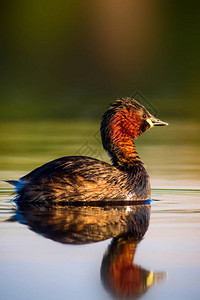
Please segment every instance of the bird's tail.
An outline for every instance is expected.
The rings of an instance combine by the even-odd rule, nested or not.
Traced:
[[[6,180],[4,181],[12,185],[17,186],[18,181],[16,180]]]
[[[25,181],[19,180],[6,180],[6,182],[13,185],[16,192],[19,193],[23,188],[23,184],[24,186]]]

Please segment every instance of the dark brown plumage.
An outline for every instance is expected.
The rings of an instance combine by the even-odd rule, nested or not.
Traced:
[[[111,165],[93,158],[82,156],[72,156],[59,158],[40,167],[34,170],[16,182],[9,182],[15,185],[18,195],[16,199],[18,203],[30,202],[35,204],[48,202],[48,204],[57,204],[65,202],[92,201],[125,201],[146,200],[150,198],[150,183],[149,176],[144,166],[135,149],[133,139],[136,138],[149,128],[155,125],[166,125],[168,124],[155,118],[140,104],[136,100],[129,98],[123,98],[115,101],[103,116],[101,124],[101,134],[103,146],[110,156],[113,164]]]

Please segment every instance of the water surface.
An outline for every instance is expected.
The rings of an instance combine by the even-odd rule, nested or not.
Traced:
[[[127,278],[125,287],[133,290],[133,285],[140,286],[140,299],[199,299],[200,289],[199,285],[200,271],[200,173],[199,142],[198,138],[199,125],[193,123],[185,125],[183,121],[167,128],[156,128],[144,134],[137,142],[137,150],[147,166],[152,181],[152,197],[155,201],[151,205],[151,214],[149,227],[143,228],[145,233],[144,237],[126,238],[127,226],[127,218],[136,208],[131,206],[106,208],[93,208],[91,215],[91,208],[73,209],[68,208],[63,222],[64,210],[48,213],[42,212],[20,213],[12,201],[12,188],[2,180],[0,186],[0,287],[2,299],[39,299],[43,298],[54,299],[105,299],[122,298],[123,284],[120,273],[114,272],[123,260],[127,264],[126,273]],[[0,152],[1,160],[1,179],[16,179],[36,167],[54,158],[66,155],[79,154],[88,155],[109,161],[103,150],[99,141],[98,128],[98,122],[87,122],[77,121],[60,122],[56,121],[48,122],[8,123],[1,124]],[[66,220],[70,220],[71,229],[67,232],[75,232],[73,237],[68,235],[66,239],[66,231],[62,236],[63,228],[67,229]],[[112,270],[111,277],[112,286],[105,283],[109,281],[105,274],[109,274],[109,270]],[[117,256],[116,264],[111,264],[114,260]],[[55,234],[55,228],[60,229]],[[158,279],[153,282],[153,276]],[[113,267],[105,269],[108,265]],[[136,294],[132,293],[131,298]]]

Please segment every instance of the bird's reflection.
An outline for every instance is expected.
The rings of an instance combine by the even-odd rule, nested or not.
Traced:
[[[115,297],[129,297],[133,299],[146,292],[148,288],[156,283],[159,279],[164,277],[165,273],[156,273],[152,271],[148,271],[134,263],[134,258],[137,245],[142,239],[149,226],[150,212],[150,204],[142,204],[140,205],[96,206],[86,205],[78,206],[72,205],[61,207],[44,207],[30,206],[22,207],[17,211],[16,216],[19,222],[23,223],[28,225],[30,229],[45,237],[64,244],[84,244],[101,241],[106,239],[113,238],[103,258],[101,269],[101,276],[104,287]]]
[[[104,256],[101,267],[101,276],[104,286],[113,296],[125,298],[137,298],[145,293],[151,286],[155,284],[166,276],[166,273],[162,272],[155,272],[145,269],[138,265],[134,263],[134,258],[136,250],[137,245],[141,239],[135,236],[130,233],[126,233],[113,239],[107,251]]]
[[[117,206],[75,206],[71,205],[62,207],[50,208],[34,206],[27,206],[17,212],[17,217],[19,221],[28,225],[30,229],[44,236],[60,243],[73,244],[82,244],[96,242],[100,241],[130,232],[133,235],[142,238],[148,227],[150,215],[150,205]]]

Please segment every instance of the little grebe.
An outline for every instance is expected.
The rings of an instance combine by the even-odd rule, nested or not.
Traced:
[[[103,116],[101,124],[101,136],[104,149],[107,151],[111,158],[113,165],[107,163],[96,159],[84,156],[70,156],[59,158],[43,165],[22,177],[17,181],[8,181],[15,186],[17,193],[16,201],[21,204],[26,202],[38,204],[60,204],[64,202],[95,201],[114,201],[118,200],[123,201],[147,200],[151,197],[149,176],[142,161],[135,150],[133,139],[136,138],[145,131],[154,126],[164,126],[168,124],[152,116],[142,105],[135,100],[130,98],[119,98],[109,108]]]

